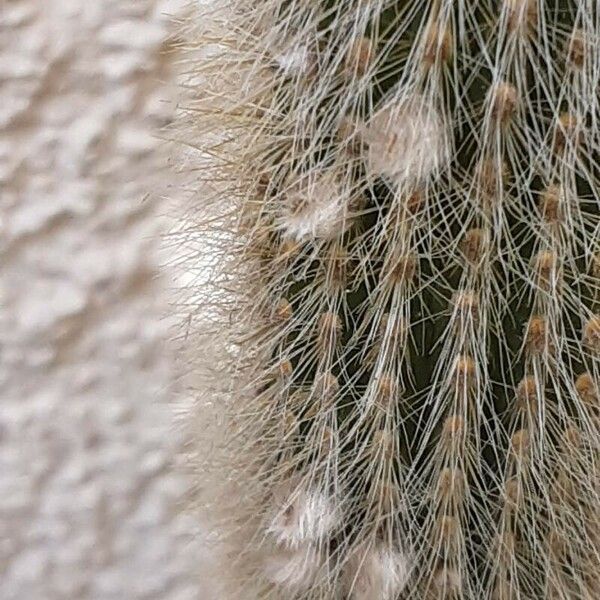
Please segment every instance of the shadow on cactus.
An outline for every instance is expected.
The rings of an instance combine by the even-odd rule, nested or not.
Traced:
[[[198,190],[184,235],[212,265],[202,286],[191,286],[195,299],[188,343],[201,351],[193,412],[199,506],[223,558],[222,598],[389,600],[405,599],[524,600],[600,599],[598,355],[600,351],[599,280],[600,9],[594,0],[287,0],[232,0],[205,6],[188,28],[189,69],[195,94],[182,119],[198,170]]]

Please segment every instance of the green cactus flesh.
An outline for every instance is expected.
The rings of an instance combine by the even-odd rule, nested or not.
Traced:
[[[219,467],[245,491],[222,500],[215,489],[210,504],[227,505],[227,522],[217,526],[226,544],[238,544],[240,597],[382,599],[411,598],[592,600],[600,597],[600,532],[598,528],[598,354],[600,350],[598,169],[600,56],[600,10],[593,0],[390,0],[234,1],[219,18],[207,9],[200,43],[221,44],[206,60],[204,89],[190,120],[215,137],[205,143],[207,181],[217,191],[205,211],[206,223],[220,221],[223,231],[214,238],[227,267],[205,296],[223,298],[220,336],[230,355],[215,376],[230,382],[215,401],[213,387],[208,399],[227,408]]]

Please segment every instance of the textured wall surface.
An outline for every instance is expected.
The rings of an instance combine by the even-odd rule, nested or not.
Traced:
[[[172,357],[168,347],[167,293],[170,277],[157,250],[161,224],[159,216],[167,169],[166,148],[154,133],[171,118],[174,105],[168,39],[171,15],[180,7],[176,0],[0,0],[0,200],[1,204],[0,423],[0,599],[5,600],[147,599],[178,600],[207,597],[194,581],[195,564],[190,524],[177,514],[176,504],[186,483],[172,471],[172,461],[179,442],[167,406],[175,377]]]

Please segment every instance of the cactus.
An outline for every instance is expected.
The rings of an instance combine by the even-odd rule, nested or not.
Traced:
[[[201,351],[192,431],[198,460],[196,499],[223,562],[221,598],[535,600],[600,599],[598,356],[600,352],[599,143],[600,7],[592,0],[231,0],[203,7],[186,33],[194,95],[183,119],[199,175],[199,192],[184,235],[204,257],[201,283],[192,286],[196,308],[188,344]]]

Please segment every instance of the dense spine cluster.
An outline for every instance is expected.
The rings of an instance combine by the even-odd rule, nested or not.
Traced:
[[[199,192],[181,237],[190,248],[190,265],[202,255],[202,285],[192,286],[195,307],[188,343],[201,353],[193,435],[201,461],[198,501],[223,555],[222,598],[357,600],[594,600],[600,597],[600,431],[598,385],[600,373],[600,168],[600,7],[592,0],[227,0],[208,4],[189,24],[191,101],[181,128],[196,154]]]

